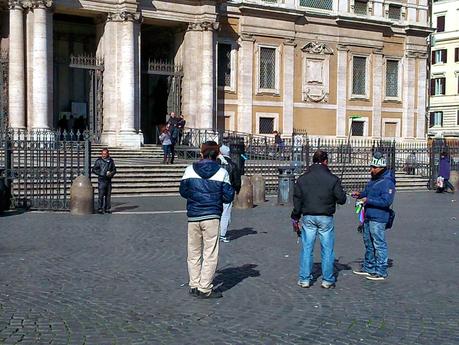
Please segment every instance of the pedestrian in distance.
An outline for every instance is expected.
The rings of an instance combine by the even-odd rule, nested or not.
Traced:
[[[224,203],[231,203],[234,198],[234,189],[230,183],[228,172],[217,164],[216,160],[219,153],[218,143],[212,141],[208,141],[201,145],[201,160],[186,168],[180,184],[180,195],[187,200],[188,234],[188,254],[187,261],[189,276],[189,293],[193,296],[206,299],[223,297],[221,292],[213,289],[212,283],[218,263],[219,243],[219,225]]]
[[[101,157],[97,158],[92,168],[92,172],[98,176],[98,208],[97,212],[100,214],[107,213],[111,213],[111,202],[112,180],[113,177],[116,173],[116,168],[115,164],[113,160],[110,156],[109,150],[105,147],[101,152]]]
[[[386,279],[388,275],[387,271],[388,265],[388,249],[385,231],[392,225],[387,225],[393,221],[393,213],[391,206],[394,200],[395,192],[395,181],[394,172],[387,169],[385,157],[379,152],[375,152],[370,165],[370,170],[371,178],[362,192],[352,192],[351,195],[362,203],[364,208],[363,240],[365,248],[364,260],[360,269],[353,270],[354,274],[367,277],[366,279],[374,281],[381,281]]]
[[[408,155],[408,156],[406,160],[406,173],[409,175],[415,175],[415,173],[417,162],[416,155],[414,151]]]
[[[217,159],[217,163],[227,171],[229,176],[230,182],[234,189],[236,194],[239,194],[241,187],[241,175],[238,166],[234,163],[230,157],[230,148],[223,144],[220,148],[220,154]],[[227,234],[228,227],[231,221],[231,215],[233,202],[229,203],[223,203],[223,212],[221,217],[220,226],[220,241],[227,243],[231,240]]]
[[[449,188],[454,194],[455,190],[455,189],[453,185],[449,182],[451,170],[451,165],[450,160],[446,151],[442,151],[440,155],[439,168],[438,172],[438,176],[442,178],[442,184],[441,186],[437,186],[437,188],[436,192],[439,193],[447,192]]]
[[[179,119],[177,123],[178,133],[178,139],[177,144],[180,145],[181,145],[182,141],[182,138],[184,130],[186,124],[186,120],[184,119],[184,115],[182,114]]]
[[[170,130],[169,132],[169,127],[167,124],[167,126],[163,128],[161,135],[160,134],[159,139],[162,145],[163,153],[163,164],[166,164],[170,162],[172,140],[171,139]]]
[[[346,196],[339,178],[330,172],[328,165],[328,153],[318,149],[313,156],[313,163],[305,173],[299,177],[295,184],[293,199],[294,207],[291,216],[294,229],[299,233],[301,246],[300,253],[299,274],[298,285],[303,288],[309,288],[312,284],[314,278],[312,274],[313,264],[313,252],[316,236],[319,236],[321,247],[321,257],[322,279],[321,287],[327,289],[335,287],[336,278],[334,274],[334,245],[335,237],[333,216],[336,210],[336,204],[345,204]]]

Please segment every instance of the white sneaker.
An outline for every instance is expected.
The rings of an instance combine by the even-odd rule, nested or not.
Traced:
[[[366,276],[370,276],[370,273],[366,272],[367,271],[357,270],[353,270],[352,272],[357,275]]]
[[[220,238],[220,242],[222,242],[226,243],[230,242],[230,240],[228,236],[221,236]]]
[[[299,281],[298,280],[297,285],[303,288],[308,288],[310,287],[310,283],[308,282],[303,282]]]

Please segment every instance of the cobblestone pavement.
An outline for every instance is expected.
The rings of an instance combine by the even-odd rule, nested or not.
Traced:
[[[136,344],[436,344],[459,344],[458,272],[459,216],[459,200],[453,203],[454,195],[429,193],[398,193],[396,208],[398,218],[394,228],[388,232],[391,265],[389,280],[382,282],[372,282],[351,274],[351,268],[357,267],[363,252],[362,241],[355,229],[357,220],[351,203],[339,208],[336,219],[336,249],[338,282],[335,290],[320,289],[320,278],[309,290],[297,287],[298,246],[289,221],[290,208],[275,206],[273,200],[251,210],[235,210],[230,233],[234,240],[222,246],[218,273],[215,279],[225,297],[219,300],[200,300],[189,296],[187,290],[185,213],[141,213],[150,210],[162,211],[167,204],[170,209],[183,210],[184,202],[178,199],[145,198],[136,203],[136,199],[116,199],[114,211],[139,213],[76,217],[65,214],[34,213],[8,214],[0,218],[0,344],[73,344],[77,345]],[[320,262],[319,249],[316,243],[316,263]]]

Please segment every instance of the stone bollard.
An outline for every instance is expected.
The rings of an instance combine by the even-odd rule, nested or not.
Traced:
[[[70,213],[73,215],[86,215],[94,213],[94,193],[93,188],[91,182],[89,178],[85,176],[78,176],[73,182],[70,191]]]
[[[265,178],[261,175],[254,175],[251,177],[251,181],[253,186],[253,203],[257,205],[265,202],[265,197],[266,183]]]
[[[459,190],[459,171],[451,170],[450,175],[450,177],[449,182],[454,186],[455,190]]]
[[[241,189],[239,193],[240,194],[235,195],[233,206],[236,208],[242,209],[246,209],[253,208],[253,187],[250,178],[247,176],[243,175],[242,177],[241,175]]]

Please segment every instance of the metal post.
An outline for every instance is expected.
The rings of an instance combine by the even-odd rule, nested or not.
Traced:
[[[84,176],[90,178],[91,168],[91,142],[90,138],[89,133],[86,132],[84,137],[85,141],[84,163]]]

